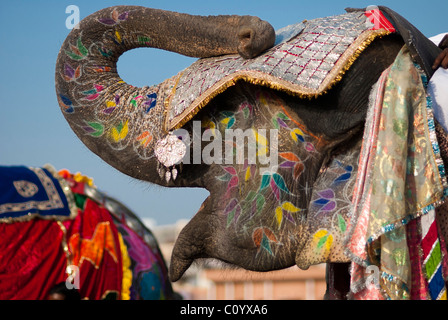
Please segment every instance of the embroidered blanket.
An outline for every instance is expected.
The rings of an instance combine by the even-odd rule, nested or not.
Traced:
[[[240,80],[262,85],[281,90],[302,97],[314,97],[324,93],[341,79],[346,70],[350,67],[359,54],[376,38],[394,32],[393,26],[386,20],[386,24],[375,24],[370,12],[357,11],[340,15],[305,21],[297,25],[284,28],[277,33],[277,40],[278,44],[263,54],[253,59],[246,60],[238,55],[233,55],[203,59],[199,60],[178,75],[175,85],[165,101],[167,112],[165,127],[167,131],[181,127],[212,99]]]
[[[47,219],[64,220],[74,218],[77,213],[72,194],[69,189],[57,175],[53,173],[50,167],[39,168],[20,166],[0,166],[0,222],[28,221],[36,217]]]

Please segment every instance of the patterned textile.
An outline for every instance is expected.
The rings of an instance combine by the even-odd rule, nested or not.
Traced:
[[[246,60],[237,55],[201,59],[179,74],[172,92],[165,102],[168,108],[165,129],[169,131],[174,128],[178,128],[188,121],[215,96],[234,84],[239,80],[244,80],[288,92],[295,95],[307,97],[317,96],[322,94],[338,81],[364,48],[377,37],[391,32],[375,26],[366,16],[363,11],[358,11],[339,15],[311,20],[281,31],[277,40],[281,42],[265,53],[253,59]],[[300,32],[296,37],[292,37],[293,31]]]
[[[447,300],[445,283],[448,260],[446,254],[446,245],[442,236],[439,236],[438,222],[436,222],[436,218],[435,210],[430,210],[427,214],[417,219],[410,221],[407,227],[407,237],[409,244],[409,250],[411,259],[412,281],[410,289],[411,293],[411,299],[418,300],[424,300],[428,299],[437,300]]]
[[[53,175],[54,170],[50,167],[42,168],[34,168],[22,166],[0,166],[0,222],[6,222],[25,221],[30,220],[36,217],[47,219],[63,220],[76,217],[77,212],[71,194],[67,186],[62,181],[58,180],[57,175]]]
[[[423,256],[422,258],[420,243],[421,245],[421,223],[420,219],[413,219],[406,225],[407,233],[407,239],[411,264],[411,271],[410,300],[426,300],[428,297],[428,288],[426,279],[425,275],[423,271]]]
[[[168,271],[163,257],[155,237],[129,209],[114,199],[105,197],[103,202],[106,208],[111,212],[115,224],[123,239],[123,242],[127,248],[127,252],[130,260],[129,269],[132,275],[129,290],[130,300],[162,300],[170,298],[173,293],[171,285],[168,276]]]
[[[77,204],[81,209],[76,219],[64,222],[65,239],[67,239],[68,257],[68,264],[79,267],[80,293],[83,298],[87,298],[91,300],[108,299],[121,299],[122,283],[122,257],[120,249],[119,234],[117,229],[113,222],[109,212],[99,204],[86,197],[77,196]]]
[[[79,277],[81,297],[89,299],[120,298],[122,275],[121,254],[119,244],[118,233],[108,211],[89,199],[83,199],[73,194],[69,185],[72,181],[62,179],[50,166],[46,168],[13,167],[17,170],[7,170],[12,181],[20,181],[20,191],[17,184],[10,184],[9,189],[4,189],[2,195],[5,198],[9,196],[15,201],[19,192],[25,197],[42,188],[47,192],[43,196],[36,192],[32,202],[38,210],[34,220],[22,222],[18,215],[14,220],[8,219],[6,223],[0,223],[0,231],[2,235],[0,259],[0,299],[46,299],[49,291],[53,286],[68,279],[66,268],[70,266],[77,266],[79,271],[72,276]],[[53,203],[63,203],[67,209],[68,198],[73,204],[70,214],[56,215],[41,213],[43,206],[38,206],[46,201],[48,209],[53,209]],[[39,219],[51,217],[55,219]]]
[[[354,215],[350,222],[346,241],[347,253],[353,260],[352,275],[366,274],[366,268],[371,265],[378,266],[380,274],[379,286],[367,288],[352,278],[352,290],[354,297],[359,299],[380,295],[387,299],[408,299],[412,296],[410,290],[413,277],[418,276],[412,273],[411,266],[418,258],[408,242],[417,241],[414,234],[409,234],[410,228],[404,227],[411,221],[432,213],[433,209],[444,201],[447,193],[447,185],[444,168],[436,138],[430,104],[425,91],[425,78],[419,67],[414,65],[409,55],[408,49],[404,47],[391,67],[385,71],[372,91],[371,106],[368,115],[360,158],[358,175],[353,197]],[[421,218],[422,231],[427,227],[426,218]],[[422,270],[426,267],[425,261]]]

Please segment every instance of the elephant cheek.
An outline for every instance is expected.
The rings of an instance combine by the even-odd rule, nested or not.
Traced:
[[[268,271],[286,268],[295,264],[295,258],[299,238],[297,235],[301,234],[303,226],[299,224],[286,228],[281,229],[276,226],[269,226],[261,220],[255,219],[250,223],[242,218],[237,219],[235,215],[229,217],[229,213],[224,210],[216,210],[218,205],[212,205],[213,200],[207,199],[203,207],[193,218],[180,234],[173,250],[170,267],[170,277],[171,281],[177,281],[195,260],[201,258],[214,258],[229,264],[253,271]],[[244,212],[239,215],[244,218]],[[272,221],[272,215],[269,220]]]

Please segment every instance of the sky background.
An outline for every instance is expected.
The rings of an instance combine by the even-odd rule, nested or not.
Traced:
[[[236,14],[257,16],[271,23],[276,30],[291,24],[320,17],[342,14],[346,7],[365,7],[372,4],[388,6],[406,18],[428,37],[448,31],[448,0],[420,1],[383,1],[379,3],[368,1],[340,1],[244,0],[208,1],[190,0],[153,1],[71,0],[20,0],[10,1],[0,0],[0,165],[23,165],[37,167],[49,163],[58,170],[67,169],[73,173],[78,172],[93,178],[97,188],[121,201],[143,219],[152,219],[153,224],[160,225],[171,224],[180,219],[191,219],[209,193],[204,189],[168,189],[138,181],[125,175],[111,167],[85,147],[70,129],[58,106],[54,85],[54,72],[56,59],[60,48],[70,30],[66,28],[67,6],[78,5],[81,19],[103,8],[116,5],[136,5],[200,15]],[[196,60],[160,50],[146,48],[129,51],[120,58],[118,68],[121,78],[131,85],[140,86],[156,84],[174,75]]]

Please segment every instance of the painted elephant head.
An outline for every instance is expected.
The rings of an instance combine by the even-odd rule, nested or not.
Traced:
[[[237,16],[200,17],[138,7],[123,6],[103,9],[86,18],[69,35],[62,46],[56,65],[56,90],[60,106],[70,126],[87,147],[115,168],[132,177],[169,187],[201,187],[210,191],[210,195],[180,235],[173,252],[170,270],[171,280],[177,281],[196,258],[214,258],[251,270],[264,271],[285,268],[296,264],[303,268],[315,263],[349,261],[342,251],[342,239],[327,233],[321,224],[332,224],[344,232],[349,219],[343,206],[351,197],[346,188],[355,172],[366,115],[370,91],[383,71],[392,63],[404,43],[402,37],[387,29],[374,27],[362,11],[354,11],[335,17],[318,19],[281,30],[276,36],[271,26],[255,17]],[[117,74],[116,63],[121,53],[137,47],[153,47],[201,58],[188,69],[154,87],[137,88],[124,83]],[[336,206],[341,209],[338,214],[328,215]]]

